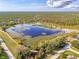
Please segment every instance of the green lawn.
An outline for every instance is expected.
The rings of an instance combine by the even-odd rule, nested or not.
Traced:
[[[9,59],[6,53],[4,52],[0,55],[0,59]]]
[[[56,59],[66,59],[68,55],[73,55],[71,56],[79,57],[79,55],[71,51],[68,50],[60,54],[60,56]]]

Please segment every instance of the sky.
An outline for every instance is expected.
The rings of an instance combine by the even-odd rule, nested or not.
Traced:
[[[79,0],[0,0],[0,11],[79,11]]]

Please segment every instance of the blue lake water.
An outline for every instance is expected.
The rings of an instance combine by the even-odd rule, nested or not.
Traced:
[[[42,36],[45,35],[43,36],[47,35],[51,35],[55,34],[59,32],[61,32],[61,30],[52,29],[48,29],[43,27],[30,25],[28,24],[18,24],[20,25],[15,25],[15,26],[10,28],[5,31],[9,32],[13,32],[12,31],[22,34],[24,36],[32,36],[33,37]]]

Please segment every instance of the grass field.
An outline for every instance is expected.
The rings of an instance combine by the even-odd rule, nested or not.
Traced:
[[[20,45],[16,44],[18,43],[12,39],[6,32],[0,31],[0,36],[6,44],[8,48],[9,48],[13,55],[14,55],[15,59],[17,58],[18,48],[19,50]]]

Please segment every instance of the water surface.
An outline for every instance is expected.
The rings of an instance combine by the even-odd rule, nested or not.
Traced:
[[[46,28],[38,26],[35,26],[27,24],[18,24],[20,25],[15,25],[15,26],[8,29],[6,31],[10,33],[11,32],[13,34],[12,32],[18,33],[23,35],[24,36],[29,36],[34,37],[41,36],[45,35],[43,36],[47,35],[51,35],[55,34],[59,32],[61,32],[61,30],[51,29]]]

